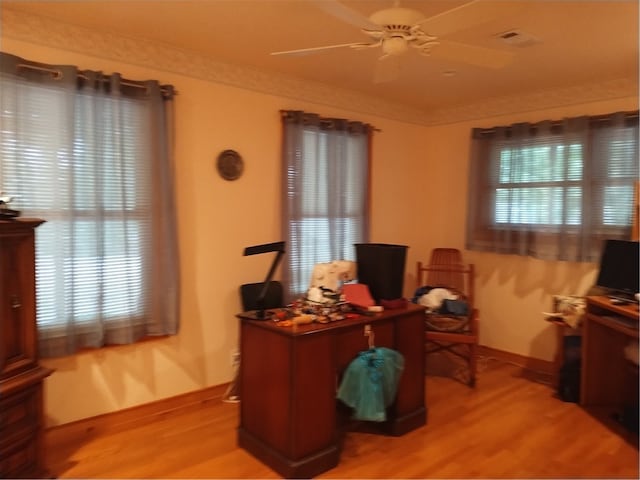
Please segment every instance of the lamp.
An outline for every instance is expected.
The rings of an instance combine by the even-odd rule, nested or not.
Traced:
[[[247,256],[273,252],[277,252],[277,254],[273,261],[265,279],[262,288],[255,301],[257,308],[255,312],[255,318],[259,320],[263,320],[265,311],[264,304],[268,289],[275,271],[281,260],[281,259],[285,252],[285,242],[283,241],[257,245],[245,248],[243,256]]]

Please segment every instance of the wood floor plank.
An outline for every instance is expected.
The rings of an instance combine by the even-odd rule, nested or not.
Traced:
[[[557,398],[549,385],[539,381],[516,366],[485,358],[480,369],[477,387],[472,389],[449,378],[426,376],[426,398],[429,409],[428,425],[400,437],[391,437],[350,430],[346,435],[339,465],[318,478],[585,478],[639,478],[638,438],[607,417],[597,416],[572,403],[563,402]],[[136,421],[111,428],[75,430],[72,436],[51,431],[46,434],[47,467],[60,478],[278,478],[277,474],[236,445],[239,404],[225,403],[219,399],[161,415],[150,422]]]

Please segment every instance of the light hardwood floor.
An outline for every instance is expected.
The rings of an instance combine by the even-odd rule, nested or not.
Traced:
[[[598,418],[573,403],[565,403],[555,397],[552,389],[540,379],[516,366],[486,358],[481,360],[477,387],[472,389],[449,378],[426,376],[426,397],[429,410],[427,425],[400,438],[353,432],[347,433],[340,463],[336,468],[322,474],[322,478],[639,478],[638,438],[605,417]],[[220,388],[217,396],[184,408],[154,416],[152,421],[141,419],[101,428],[78,426],[72,429],[51,429],[46,436],[47,464],[52,474],[62,478],[278,478],[277,474],[237,446],[235,429],[238,423],[238,404],[222,402]]]

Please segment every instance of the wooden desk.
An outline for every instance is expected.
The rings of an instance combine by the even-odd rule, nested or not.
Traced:
[[[359,352],[368,348],[368,339],[364,334],[365,326],[370,326],[374,333],[376,346],[392,348],[402,353],[405,359],[405,367],[401,377],[395,402],[387,411],[387,421],[380,424],[382,433],[401,435],[425,424],[427,414],[424,385],[424,307],[411,305],[404,309],[339,321],[328,324],[314,324],[291,327],[279,327],[272,321],[257,321],[245,314],[237,315],[241,322],[240,339],[241,357],[239,378],[240,404],[240,424],[238,430],[238,444],[283,476],[289,478],[310,478],[337,465],[340,454],[340,435],[336,409],[337,405],[336,393],[342,373]]]
[[[624,357],[623,349],[632,340],[638,341],[638,319],[639,313],[637,304],[623,306],[613,305],[609,298],[601,296],[587,297],[587,312],[584,318],[582,345],[581,389],[580,402],[583,406],[607,407],[612,411],[618,411],[622,405],[629,404],[629,392],[636,389],[638,380],[636,367],[634,378],[631,362]]]

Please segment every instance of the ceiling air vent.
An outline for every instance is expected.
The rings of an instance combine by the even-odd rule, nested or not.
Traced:
[[[507,44],[511,46],[520,47],[525,47],[540,43],[540,40],[532,35],[527,33],[520,30],[514,29],[498,34],[497,37],[502,41]]]

